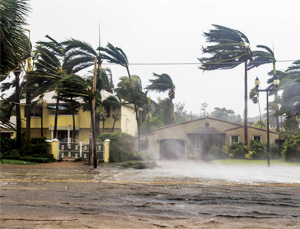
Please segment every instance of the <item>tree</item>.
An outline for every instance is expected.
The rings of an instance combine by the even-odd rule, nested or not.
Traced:
[[[294,64],[286,69],[286,75],[282,80],[282,87],[283,91],[282,96],[281,113],[286,115],[289,117],[295,117],[300,115],[300,60],[298,60],[292,63]]]
[[[63,78],[67,76],[66,68],[65,70],[64,65],[64,48],[63,44],[58,42],[48,35],[45,36],[50,41],[38,41],[37,44],[38,44],[34,52],[34,70],[29,73],[27,80],[28,81],[27,86],[29,87],[38,83],[38,87],[33,94],[32,99],[48,91],[55,90],[59,81]],[[57,123],[58,115],[59,101],[60,97],[58,92],[56,103],[55,115],[54,128],[54,132],[53,137],[56,138],[57,130]]]
[[[29,42],[24,42],[24,37],[27,41],[24,28],[27,24],[26,19],[30,10],[26,0],[10,0],[8,1],[1,1],[0,4],[0,41],[1,46],[0,71],[0,75],[5,76],[11,72],[19,67],[20,63],[24,61],[24,50],[26,50]]]
[[[111,131],[112,133],[114,130],[114,128],[117,121],[120,120],[120,114],[121,106],[126,103],[122,103],[122,99],[119,97],[114,96],[110,96],[105,100],[103,101],[103,105],[112,107],[113,111],[116,110],[117,110],[117,112],[111,115],[114,120]]]
[[[163,92],[168,91],[169,105],[169,107],[170,123],[167,124],[174,124],[174,107],[173,102],[172,102],[175,97],[175,86],[170,76],[169,75],[164,73],[160,75],[155,73],[153,73],[153,76],[157,78],[148,80],[152,83],[150,85],[146,87],[146,89],[152,91]]]
[[[245,65],[244,70],[244,102],[245,106],[244,111],[244,125],[245,145],[248,145],[248,131],[247,127],[248,115],[248,107],[247,102],[248,98],[247,75],[248,65],[248,61],[252,59],[253,53],[250,48],[250,43],[247,37],[243,33],[238,30],[228,28],[223,26],[217,25],[213,25],[214,29],[212,29],[208,32],[204,34],[207,42],[214,44],[202,49],[203,54],[207,54],[212,56],[208,57],[198,58],[201,63],[200,69],[205,70],[231,69],[236,67],[242,63]]]
[[[80,97],[86,101],[90,106],[91,121],[92,133],[92,138],[94,162],[94,168],[97,168],[96,144],[96,139],[95,116],[95,109],[93,109],[93,101],[97,96],[99,99],[99,95],[97,95],[98,91],[94,90],[87,80],[76,75],[68,75],[60,80],[58,86],[58,90],[59,92],[63,91],[66,93],[75,97]]]
[[[235,112],[233,110],[229,109],[227,110],[224,106],[223,108],[215,107],[215,110],[211,113],[211,117],[214,118],[220,119],[222,120],[229,121],[233,122],[238,123],[240,124],[242,120],[240,116],[241,115],[235,115]]]
[[[138,129],[138,151],[140,151],[140,121],[138,111],[137,103],[131,75],[129,69],[129,62],[127,57],[125,53],[121,48],[115,47],[112,44],[108,43],[106,47],[107,48],[101,48],[105,53],[103,56],[108,62],[117,64],[124,67],[127,71],[128,77],[131,82],[132,86],[131,85],[131,90],[136,116],[137,125]]]
[[[262,52],[261,50],[255,51],[257,50],[253,51],[253,58],[250,62],[248,66],[248,70],[249,70],[255,67],[258,67],[264,64],[271,63],[272,63],[273,68],[272,73],[272,77],[271,81],[273,82],[273,80],[276,76],[277,78],[276,67],[276,61],[274,53],[269,47],[262,45],[258,45],[255,47],[262,49]],[[276,115],[276,129],[278,133],[279,131],[279,117],[277,113]],[[274,98],[278,97],[277,96],[277,90],[275,90],[274,93]],[[275,87],[271,84],[269,89],[273,88]],[[276,111],[278,108],[274,107]],[[270,81],[267,82],[270,83]],[[272,94],[272,92],[269,93]]]

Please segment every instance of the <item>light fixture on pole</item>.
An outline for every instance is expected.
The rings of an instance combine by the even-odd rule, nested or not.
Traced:
[[[267,110],[267,154],[268,168],[270,165],[270,148],[269,131],[269,100],[268,102],[269,92],[272,91],[276,91],[278,88],[280,81],[277,77],[276,75],[273,80],[274,89],[270,89],[260,90],[258,89],[260,85],[260,81],[257,76],[254,83],[255,83],[256,88],[256,91],[259,92],[266,92],[266,96]]]

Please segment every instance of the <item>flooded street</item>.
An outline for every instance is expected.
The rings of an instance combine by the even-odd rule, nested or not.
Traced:
[[[15,166],[11,165],[2,165],[0,178],[1,228],[163,228],[300,228],[300,168],[296,166],[272,166],[268,168],[264,166],[222,166],[188,162],[168,162],[158,161],[158,167],[153,169],[138,170],[132,169],[125,169],[109,166],[99,166],[96,170],[81,163],[64,162],[40,165]]]

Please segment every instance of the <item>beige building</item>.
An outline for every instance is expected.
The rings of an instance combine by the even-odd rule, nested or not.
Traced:
[[[234,142],[245,142],[244,135],[244,126],[239,124],[207,117],[178,124],[172,125],[157,129],[155,133],[141,136],[141,145],[145,146],[148,140],[148,147],[143,147],[142,151],[146,151],[156,159],[182,159],[190,157],[205,159],[210,148],[214,146],[220,147],[227,146]],[[266,143],[267,141],[267,131],[259,128],[248,126],[248,143],[252,140],[257,140]],[[270,131],[270,143],[273,143],[279,136],[277,132]],[[135,150],[137,150],[137,138],[135,144]]]

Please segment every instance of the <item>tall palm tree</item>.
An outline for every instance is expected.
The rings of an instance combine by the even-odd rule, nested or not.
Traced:
[[[253,58],[250,62],[248,66],[248,70],[249,70],[255,67],[258,67],[264,64],[272,63],[273,68],[272,73],[272,82],[275,77],[277,77],[276,66],[276,61],[274,53],[269,47],[262,45],[257,45],[256,47],[261,49],[263,50],[257,50],[253,51]],[[278,133],[280,129],[279,126],[279,116],[277,115],[275,116],[276,120],[276,129]],[[274,100],[277,96],[277,90],[275,90],[274,93]]]
[[[80,97],[84,99],[90,106],[90,107],[92,134],[93,141],[92,142],[93,146],[94,164],[94,168],[97,168],[96,144],[96,136],[95,119],[94,121],[95,116],[94,111],[95,113],[95,109],[93,109],[93,100],[98,96],[99,98],[99,95],[97,95],[98,91],[95,91],[87,80],[83,78],[76,75],[70,75],[68,76],[63,78],[59,83],[58,90],[61,91],[65,91],[66,94],[73,95],[75,99],[75,97]]]
[[[0,75],[6,75],[12,71],[18,68],[20,64],[24,59],[24,50],[27,50],[28,43],[24,41],[24,36],[26,39],[24,28],[27,24],[26,19],[30,10],[30,8],[26,0],[12,0],[8,1],[1,1],[0,4],[0,41],[1,48],[0,69]]]
[[[262,127],[262,120],[261,111],[259,99],[259,94],[256,89],[257,88],[252,88],[249,94],[250,99],[251,99],[254,104],[258,104],[259,112],[260,119],[261,129]]]
[[[108,62],[120,65],[124,67],[127,71],[128,77],[131,82],[132,82],[132,78],[129,69],[129,62],[127,57],[125,53],[121,48],[115,47],[112,44],[108,43],[106,47],[101,49],[106,53],[103,56]],[[133,86],[131,86],[131,91],[134,105],[136,116],[137,125],[138,129],[138,151],[140,151],[140,119],[139,117],[137,103],[136,98],[135,91]]]
[[[153,73],[153,76],[157,78],[155,79],[150,79],[151,84],[146,87],[146,89],[152,91],[163,92],[168,91],[169,104],[169,108],[170,120],[169,124],[174,124],[174,109],[173,100],[175,97],[175,86],[170,76],[169,75],[164,73],[160,75],[155,73]]]
[[[35,91],[32,96],[33,98],[37,96],[42,94],[47,91],[51,91],[56,89],[57,84],[62,78],[67,76],[67,72],[64,68],[64,48],[63,44],[58,42],[48,35],[45,36],[50,41],[38,41],[36,49],[34,52],[34,63],[35,69],[28,74],[28,86],[38,84],[39,86]],[[58,93],[56,100],[55,118],[54,123],[54,128],[53,137],[56,138],[57,132],[57,123],[58,115],[59,99],[60,97]]]
[[[200,69],[204,70],[208,70],[230,69],[234,68],[243,63],[244,63],[244,131],[245,145],[248,145],[248,130],[247,126],[248,118],[248,85],[247,87],[248,79],[247,75],[248,67],[248,62],[252,59],[253,53],[250,48],[250,43],[247,37],[243,33],[238,30],[233,29],[226,27],[214,24],[212,29],[208,32],[204,34],[207,42],[214,44],[202,49],[203,54],[207,54],[211,57],[203,57],[198,59],[201,63]]]

